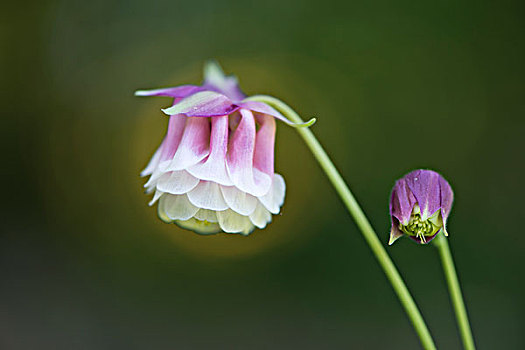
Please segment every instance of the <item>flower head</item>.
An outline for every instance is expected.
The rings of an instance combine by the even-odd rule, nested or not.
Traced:
[[[147,193],[155,193],[150,205],[158,201],[158,215],[165,222],[173,222],[184,228],[205,234],[221,232],[248,234],[256,227],[263,228],[270,222],[273,214],[278,214],[285,198],[285,182],[281,175],[274,173],[274,146],[276,127],[275,118],[293,124],[269,105],[254,101],[249,101],[239,88],[235,77],[226,77],[216,62],[205,65],[203,85],[184,85],[176,87],[135,92],[139,96],[165,96],[173,98],[173,106],[162,110],[169,116],[167,133],[148,165],[142,172],[140,176],[151,176],[145,185]]]
[[[391,194],[390,203],[391,229],[389,245],[400,237],[405,234],[410,238],[418,243],[423,244],[430,242],[441,230],[447,236],[446,224],[453,202],[453,193],[451,188],[447,181],[439,174],[430,170],[414,170],[396,182]]]

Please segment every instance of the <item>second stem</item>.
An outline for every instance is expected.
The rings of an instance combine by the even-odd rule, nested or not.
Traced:
[[[299,127],[297,130],[315,157],[326,174],[352,216],[366,241],[385,273],[407,314],[420,339],[421,343],[425,349],[436,349],[434,342],[422,316],[408,289],[394,264],[376,234],[361,208],[343,179],[330,159],[322,147],[309,128]],[[258,95],[250,98],[250,100],[263,102],[274,107],[295,123],[302,124],[302,120],[296,112],[283,102],[270,96]]]

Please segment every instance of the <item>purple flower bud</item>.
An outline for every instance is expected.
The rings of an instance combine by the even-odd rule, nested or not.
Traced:
[[[393,244],[398,238],[405,234],[410,238],[420,244],[425,244],[429,242],[441,231],[447,236],[446,223],[452,206],[453,198],[453,192],[447,181],[439,174],[431,170],[416,170],[409,173],[397,181],[391,193],[390,204],[391,229],[389,245]]]

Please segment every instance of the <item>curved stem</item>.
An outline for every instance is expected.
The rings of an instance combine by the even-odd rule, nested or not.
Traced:
[[[449,246],[447,238],[442,234],[439,234],[434,241],[435,245],[438,249],[444,272],[448,286],[449,292],[454,309],[462,340],[465,349],[470,350],[474,350],[475,346],[464,302],[461,291],[460,285],[455,268],[453,258]]]
[[[420,339],[421,343],[425,349],[436,349],[435,345],[428,329],[413,299],[404,282],[391,259],[381,243],[371,225],[347,185],[326,153],[309,128],[298,128],[296,129],[311,151],[328,177],[361,231],[366,241],[385,273],[414,327]],[[281,101],[272,97],[263,95],[259,95],[249,98],[252,100],[263,102],[274,107],[295,123],[304,123],[295,111]]]

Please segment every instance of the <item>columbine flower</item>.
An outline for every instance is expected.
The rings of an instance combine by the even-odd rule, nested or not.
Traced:
[[[205,234],[221,232],[248,234],[256,227],[263,228],[270,222],[273,214],[278,214],[285,198],[285,182],[281,175],[274,173],[274,145],[276,128],[275,117],[291,125],[292,123],[270,106],[260,102],[245,100],[246,96],[240,91],[235,77],[225,77],[218,64],[210,63],[204,69],[204,82],[201,86],[187,85],[170,88],[135,92],[139,96],[166,96],[174,98],[173,106],[162,111],[170,116],[166,136],[140,176],[151,176],[145,185],[147,194],[155,192],[150,206],[158,200],[158,215],[164,222],[175,222],[181,227]]]
[[[453,193],[451,188],[447,181],[439,174],[430,170],[414,170],[396,182],[391,194],[390,204],[391,230],[389,243],[390,245],[401,236],[405,234],[417,243],[424,244],[429,242],[442,230],[447,237],[446,222],[452,206],[453,198]]]

